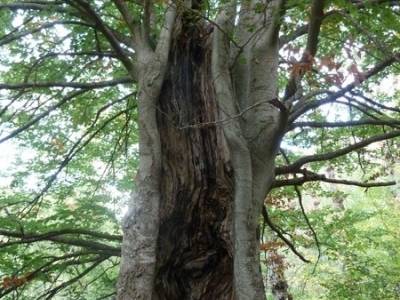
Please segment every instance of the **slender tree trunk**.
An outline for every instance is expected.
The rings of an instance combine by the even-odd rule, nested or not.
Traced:
[[[289,291],[288,283],[285,277],[285,264],[284,257],[278,253],[277,249],[273,249],[268,252],[268,256],[267,263],[268,269],[267,284],[272,293],[274,300],[291,300],[293,299]]]

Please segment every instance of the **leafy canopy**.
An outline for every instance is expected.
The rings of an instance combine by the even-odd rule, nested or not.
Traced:
[[[65,298],[105,299],[113,294],[119,260],[121,236],[119,222],[134,184],[133,180],[138,159],[137,144],[136,78],[131,76],[136,60],[129,25],[115,1],[85,1],[77,0],[25,1],[3,0],[0,4],[0,139],[4,153],[0,198],[0,232],[1,238],[0,275],[2,282],[0,297],[16,295],[21,299],[50,298],[57,294]],[[398,144],[393,138],[399,136],[399,98],[400,9],[397,1],[326,1],[316,44],[312,37],[313,15],[310,1],[286,1],[285,12],[281,19],[279,84],[281,96],[291,108],[290,122],[278,157],[273,197],[287,202],[300,194],[291,188],[309,182],[306,188],[316,194],[335,197],[335,193],[321,189],[320,181],[368,187],[393,184],[381,181],[388,175],[387,165],[398,157]],[[327,257],[350,258],[350,253],[339,246],[355,236],[362,235],[351,247],[363,247],[371,231],[353,232],[351,236],[335,236],[329,227],[338,222],[343,224],[363,222],[367,214],[350,211],[333,223],[324,224],[325,211],[315,213],[314,225],[322,241],[331,236]],[[150,44],[155,45],[161,28],[167,2],[124,1],[136,23],[145,15],[145,2],[151,5],[151,17],[149,36]],[[354,273],[331,284],[344,284],[329,288],[340,298],[351,289],[347,284],[356,278],[365,278],[365,273],[361,268],[365,263],[353,259]],[[204,1],[200,10],[192,11],[194,21],[199,17],[212,26],[220,1]],[[282,215],[280,226],[289,228],[304,222],[301,215],[290,219],[290,211]],[[261,2],[254,6],[255,14],[263,14],[268,6]],[[363,173],[352,180],[347,177],[358,165]],[[290,93],[289,85],[295,81],[295,93]],[[237,35],[231,34],[231,43],[236,44]],[[247,28],[251,33],[258,28]],[[320,284],[329,285],[329,279]]]

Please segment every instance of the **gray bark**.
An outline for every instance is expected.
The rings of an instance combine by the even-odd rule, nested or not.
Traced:
[[[270,101],[277,98],[277,76],[278,54],[277,31],[279,27],[279,16],[283,1],[271,1],[265,21],[259,23],[261,16],[255,16],[252,10],[254,3],[245,6],[246,11],[240,15],[244,18],[238,22],[243,26],[239,31],[239,36],[246,45],[242,54],[245,60],[241,62],[244,66],[236,67],[235,82],[231,81],[232,77],[229,58],[235,55],[228,37],[233,27],[231,22],[234,8],[227,6],[223,7],[217,19],[218,29],[214,32],[212,69],[218,104],[223,118],[229,120],[223,127],[231,155],[235,181],[234,208],[234,273],[235,295],[237,299],[263,299],[265,295],[260,268],[257,234],[260,213],[263,202],[274,177],[274,162],[277,148],[282,134],[282,126],[286,121],[282,111],[273,106]],[[246,33],[247,26],[259,24],[255,34]]]
[[[153,53],[149,48],[138,49],[139,93],[138,97],[139,133],[139,149],[140,161],[135,183],[136,187],[129,205],[129,210],[123,222],[123,238],[121,258],[122,258],[118,283],[118,299],[153,299],[156,259],[156,249],[159,226],[160,185],[161,151],[160,140],[156,117],[156,105],[161,89],[166,68],[173,26],[176,14],[175,9],[172,5],[166,13],[166,19],[157,48]]]
[[[185,19],[185,13],[179,13],[174,27],[164,27],[167,38],[160,38],[160,43],[166,52],[156,52],[150,56],[138,53],[139,85],[140,165],[131,207],[124,223],[124,237],[118,295],[121,299],[264,299],[265,295],[260,266],[257,232],[262,205],[274,177],[274,162],[280,139],[284,132],[287,118],[284,107],[277,104],[278,33],[283,0],[266,2],[266,14],[254,14],[255,1],[249,4],[250,10],[242,13],[238,28],[233,23],[237,3],[230,3],[222,7],[212,31],[208,29],[204,22]],[[238,56],[238,49],[230,39],[237,29],[245,62],[231,59]],[[248,26],[256,26],[256,35],[248,31]],[[217,216],[214,211],[216,207],[222,212]],[[194,207],[198,207],[200,214],[196,216]],[[233,177],[229,170],[231,165],[233,169]]]

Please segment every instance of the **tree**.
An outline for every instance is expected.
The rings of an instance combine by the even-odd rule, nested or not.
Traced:
[[[366,146],[400,136],[396,95],[381,95],[372,91],[374,84],[389,74],[397,74],[399,58],[399,5],[397,1],[228,1],[219,2],[187,1],[181,2],[56,0],[52,1],[3,1],[0,7],[2,30],[2,82],[0,88],[7,99],[1,110],[4,132],[0,142],[15,139],[52,154],[53,159],[37,164],[45,183],[29,201],[14,192],[11,202],[7,202],[3,218],[20,222],[18,230],[4,229],[1,234],[12,239],[5,243],[4,248],[44,240],[88,250],[86,261],[69,260],[68,254],[52,259],[89,266],[78,271],[78,275],[45,292],[48,298],[77,281],[112,256],[121,256],[117,299],[230,299],[263,299],[265,294],[259,263],[259,222],[262,211],[266,224],[304,261],[308,261],[270,218],[264,200],[272,189],[294,185],[301,200],[299,186],[306,182],[319,181],[368,187],[389,185],[393,182],[359,182],[328,177],[317,171],[323,171],[323,164],[356,152],[359,163],[369,159]],[[101,233],[94,229],[104,228],[98,220],[77,227],[67,221],[70,213],[64,209],[62,224],[44,232],[37,222],[49,216],[40,211],[72,195],[88,202],[107,200],[88,197],[95,173],[89,163],[97,157],[107,165],[119,164],[127,176],[119,179],[125,183],[133,176],[135,152],[139,157],[134,190],[123,225],[123,241],[119,251],[119,236]],[[289,146],[299,135],[316,153],[306,155],[284,150],[283,138]],[[54,262],[49,262],[23,277],[27,281],[51,267]],[[324,107],[331,105],[340,112],[349,116],[332,118]],[[23,283],[3,285],[3,294],[11,293]],[[124,151],[131,162],[125,166],[116,157]],[[114,217],[109,217],[114,227],[117,222]]]

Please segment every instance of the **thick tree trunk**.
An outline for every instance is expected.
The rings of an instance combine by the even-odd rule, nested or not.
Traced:
[[[230,59],[235,51],[229,48],[228,31],[224,29],[228,23],[229,14],[221,14],[217,21],[221,25],[209,24],[195,14],[179,12],[177,17],[168,48],[169,60],[162,61],[156,53],[151,60],[141,60],[139,114],[149,119],[139,120],[141,145],[139,173],[134,199],[124,225],[124,238],[118,292],[118,299],[208,299],[260,300],[265,298],[259,262],[259,250],[257,231],[262,204],[274,176],[274,159],[286,118],[276,98],[277,66],[277,46],[275,25],[265,32],[264,38],[248,44],[251,50],[247,51],[248,79],[237,84],[232,81],[233,70]],[[157,62],[166,70],[157,71]],[[246,92],[238,93],[244,86]]]
[[[183,22],[182,27],[176,29],[175,36],[172,45],[168,69],[159,100],[158,122],[161,140],[162,158],[161,198],[160,213],[160,229],[158,238],[156,290],[159,299],[233,299],[233,253],[232,238],[233,174],[229,162],[229,156],[221,128],[212,123],[219,118],[211,74],[211,46],[210,41],[211,29],[201,23]]]

